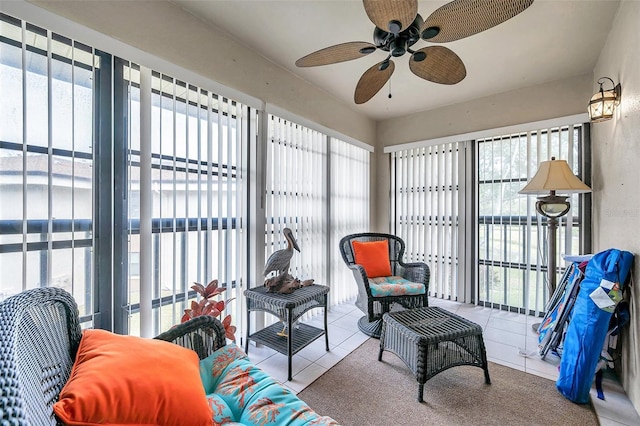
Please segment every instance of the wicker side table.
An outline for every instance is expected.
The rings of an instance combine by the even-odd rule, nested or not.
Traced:
[[[425,382],[440,372],[455,366],[470,365],[484,369],[485,383],[490,384],[486,351],[483,339],[481,326],[438,307],[424,307],[411,310],[384,314],[383,319],[378,360],[382,362],[382,355],[384,350],[390,351],[400,357],[414,374],[419,384],[417,401],[422,402]]]
[[[327,295],[329,291],[328,286],[315,284],[297,289],[292,294],[271,293],[267,292],[267,287],[257,287],[245,290],[244,294],[247,301],[247,335],[245,341],[245,351],[248,355],[249,339],[262,344],[288,356],[288,380],[292,380],[292,356],[296,353],[321,336],[325,334],[326,351],[329,351],[329,345],[327,327]],[[252,311],[262,311],[270,313],[278,317],[281,321],[251,334],[251,327],[250,323]],[[324,330],[305,324],[300,324],[299,327],[293,328],[294,322],[309,310],[316,308],[324,308]],[[282,336],[278,334],[283,328],[284,323],[287,327],[287,336]]]

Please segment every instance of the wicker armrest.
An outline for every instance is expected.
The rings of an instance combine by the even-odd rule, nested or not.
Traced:
[[[404,278],[412,282],[425,284],[425,289],[428,293],[428,286],[430,279],[430,269],[426,263],[418,262],[412,263],[400,263],[399,268],[400,275]]]
[[[347,265],[352,271],[353,275],[356,280],[358,285],[361,285],[365,289],[367,294],[370,296],[370,291],[369,280],[365,271],[364,267],[358,264],[353,264],[351,265]]]
[[[171,342],[195,351],[198,355],[200,359],[204,359],[218,349],[226,345],[226,340],[224,327],[218,319],[208,315],[198,317],[194,318],[184,323],[180,324],[161,334],[154,338],[157,339]]]

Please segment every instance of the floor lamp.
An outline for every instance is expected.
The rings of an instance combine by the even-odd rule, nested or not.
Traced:
[[[547,284],[550,298],[556,290],[556,237],[559,218],[565,215],[570,210],[570,204],[566,195],[557,195],[557,193],[567,194],[591,192],[591,188],[585,184],[577,177],[573,173],[565,160],[557,160],[553,156],[550,161],[544,161],[540,163],[539,168],[535,175],[519,193],[538,195],[536,206],[536,211],[547,218],[548,232],[548,245]]]

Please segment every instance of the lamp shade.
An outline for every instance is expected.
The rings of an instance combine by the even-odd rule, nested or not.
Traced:
[[[584,193],[591,192],[591,188],[585,184],[577,177],[573,173],[565,160],[557,160],[553,159],[548,161],[544,161],[540,163],[539,168],[535,175],[523,189],[518,192],[521,194],[549,194],[551,190],[560,193]]]

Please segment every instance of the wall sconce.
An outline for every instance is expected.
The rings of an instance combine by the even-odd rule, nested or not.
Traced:
[[[616,86],[613,80],[607,77],[603,77],[598,80],[598,84],[600,85],[599,91],[593,95],[589,103],[588,111],[591,123],[594,123],[608,120],[612,118],[614,114],[616,106],[620,104],[621,88],[620,82]],[[611,82],[612,89],[608,90],[603,90],[603,83],[607,80]]]
[[[556,232],[558,225],[558,219],[566,214],[570,208],[568,196],[556,195],[556,192],[566,194],[591,192],[591,188],[585,184],[577,177],[573,173],[565,160],[557,160],[553,156],[550,161],[544,161],[540,163],[539,168],[535,175],[519,193],[524,194],[534,194],[539,195],[536,207],[538,213],[548,218],[548,247],[547,284],[550,298],[556,290]]]

